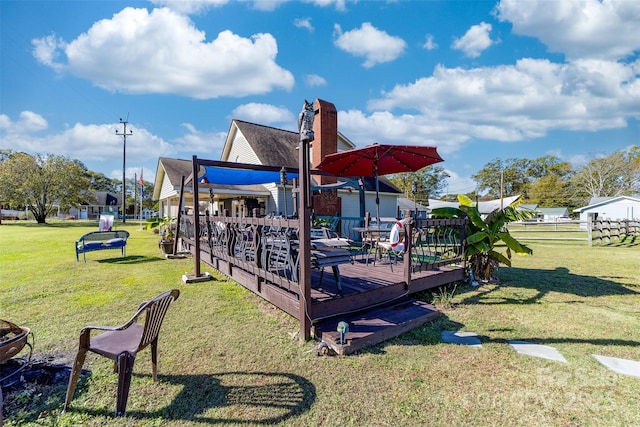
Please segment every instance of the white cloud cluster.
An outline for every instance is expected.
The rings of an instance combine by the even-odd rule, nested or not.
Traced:
[[[328,7],[333,5],[335,9],[342,12],[346,11],[346,3],[349,1],[355,2],[359,0],[303,0],[304,2],[311,3],[316,6],[323,7]],[[261,0],[256,0],[259,1]]]
[[[151,3],[160,6],[164,6],[182,14],[195,14],[200,13],[210,8],[223,6],[229,2],[229,0],[150,0]]]
[[[490,37],[490,33],[492,29],[492,25],[481,21],[480,25],[474,25],[467,31],[463,37],[456,39],[452,45],[452,49],[460,50],[464,52],[466,56],[473,58],[479,57],[481,53],[493,44],[493,42]]]
[[[234,118],[255,123],[268,124],[291,122],[295,120],[293,113],[284,107],[278,107],[269,104],[255,103],[249,103],[236,107],[232,112],[232,116],[229,118]]]
[[[34,54],[39,61],[58,70],[64,70],[77,76],[89,79],[98,86],[108,90],[132,93],[148,93],[175,94],[200,99],[209,99],[227,96],[238,97],[267,93],[277,88],[290,90],[294,83],[293,75],[275,62],[278,51],[276,40],[269,34],[256,34],[250,39],[241,37],[227,30],[220,33],[214,41],[206,42],[204,33],[196,29],[187,17],[176,13],[167,8],[155,9],[149,13],[146,9],[125,8],[110,19],[105,19],[95,23],[91,29],[68,44],[62,43],[50,37],[34,40]],[[66,64],[53,61],[60,48],[68,58]]]
[[[632,68],[618,63],[586,60],[570,64],[556,64],[547,60],[521,59],[513,66],[487,67],[470,69],[437,67],[432,76],[419,79],[414,83],[398,85],[378,99],[371,100],[368,107],[374,111],[399,109],[416,111],[416,120],[437,124],[448,124],[451,134],[455,135],[461,131],[469,137],[505,141],[516,141],[544,136],[548,131],[556,129],[571,130],[591,130],[610,129],[625,126],[625,116],[640,116],[640,82],[636,79]],[[403,138],[411,138],[411,131],[406,129]],[[396,138],[387,132],[388,137]],[[375,122],[372,114],[371,121]]]
[[[316,74],[309,74],[304,76],[304,80],[307,86],[312,87],[326,86],[327,84],[327,80],[322,77]]]
[[[495,10],[499,18],[513,23],[514,31],[538,38],[552,49],[566,54],[569,61],[558,63],[546,59],[522,58],[511,64],[473,68],[437,66],[432,74],[409,83],[399,84],[368,102],[369,113],[354,111],[340,112],[340,128],[354,140],[373,142],[435,144],[445,153],[460,151],[466,140],[481,139],[510,142],[528,140],[544,136],[553,130],[594,131],[626,127],[629,118],[640,118],[640,70],[638,26],[640,19],[640,2],[579,0],[570,0],[559,2],[502,0]],[[463,50],[468,56],[475,57],[493,43],[489,36],[491,24],[481,23],[470,28],[452,47]]]
[[[122,165],[123,141],[115,135],[115,129],[122,131],[120,124],[86,125],[79,122],[61,132],[37,136],[37,132],[47,129],[47,122],[41,115],[28,111],[23,111],[17,121],[12,121],[10,117],[4,114],[0,115],[0,147],[11,147],[12,150],[30,153],[54,153],[81,161],[91,170],[103,170],[106,164]],[[133,135],[127,139],[126,154],[126,176],[131,179],[143,167],[138,163],[139,159],[149,159],[152,152],[153,160],[163,156],[189,159],[193,155],[208,158],[218,158],[227,138],[227,132],[202,132],[190,123],[181,123],[186,133],[169,142],[145,129],[132,124]],[[122,168],[116,168],[105,174],[111,179],[122,179]],[[152,181],[155,172],[147,167],[144,173],[147,181]],[[286,119],[292,121],[291,115]]]
[[[48,128],[48,123],[46,119],[39,114],[29,111],[22,111],[17,122],[12,121],[8,115],[2,114],[0,116],[0,129],[8,134],[17,134],[38,132]]]
[[[311,23],[311,18],[298,18],[294,20],[294,26],[298,28],[301,28],[306,29],[310,32],[313,32],[315,29]]]
[[[640,2],[625,0],[591,0],[531,1],[503,0],[496,7],[496,16],[501,21],[507,21],[512,24],[514,33],[537,38],[545,44],[551,51],[565,54],[568,59],[589,58],[612,60],[622,59],[640,50]]]
[[[430,34],[428,34],[427,33],[425,42],[422,46],[424,49],[429,50],[433,50],[438,48],[438,44],[434,42],[434,36]]]
[[[178,153],[188,153],[191,155],[195,154],[201,157],[212,158],[218,158],[226,140],[227,132],[204,132],[199,130],[190,123],[182,123],[181,126],[187,130],[186,134],[172,141],[172,149]]]
[[[370,22],[364,22],[360,28],[345,32],[344,33],[338,24],[335,25],[335,38],[334,42],[337,47],[348,53],[367,58],[363,64],[364,68],[370,68],[378,64],[392,61],[399,57],[404,51],[406,47],[406,42],[399,37],[389,35],[389,34],[376,28]]]

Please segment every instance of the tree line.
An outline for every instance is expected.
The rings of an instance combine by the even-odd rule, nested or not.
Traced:
[[[535,204],[541,207],[558,207],[567,208],[571,211],[576,208],[587,205],[592,197],[613,197],[623,195],[640,195],[640,145],[635,145],[626,150],[615,151],[607,156],[596,157],[583,166],[574,169],[571,163],[550,155],[533,159],[519,158],[501,159],[497,158],[487,163],[472,178],[477,184],[475,191],[464,194],[472,199],[488,200],[517,195],[521,195],[521,203]],[[411,198],[417,188],[416,201],[424,203],[430,198],[435,199],[441,197],[446,185],[447,174],[442,166],[430,166],[415,173],[398,174],[390,176],[391,181],[403,192],[405,197]],[[451,202],[456,200],[456,195],[450,195]]]
[[[66,212],[71,208],[83,205],[96,205],[95,193],[101,191],[117,195],[122,195],[122,180],[108,178],[104,174],[88,170],[82,162],[55,154],[38,154],[32,155],[11,150],[0,150],[0,206],[18,210],[27,209],[34,217],[38,223],[45,223],[47,217],[60,210]],[[126,179],[126,193],[125,208],[128,214],[132,214],[140,202],[135,193],[138,183],[131,179]],[[152,200],[153,185],[145,180],[145,196],[143,200],[143,208],[152,208],[155,204]]]
[[[586,205],[592,197],[598,197],[640,194],[640,144],[625,150],[616,151],[607,156],[596,157],[583,166],[574,169],[571,163],[561,160],[554,156],[545,156],[534,159],[514,158],[504,160],[497,158],[489,162],[471,178],[477,183],[476,190],[465,194],[469,199],[486,200],[521,195],[521,203],[535,204],[541,207],[562,207],[571,210]],[[66,212],[69,208],[91,203],[95,198],[95,192],[102,191],[120,195],[122,191],[122,181],[89,170],[80,161],[53,154],[32,154],[0,149],[0,206],[9,206],[13,209],[28,209],[39,223],[43,223],[48,216],[60,209]],[[449,176],[443,167],[432,165],[415,172],[389,175],[391,182],[402,191],[407,198],[415,197],[419,203],[426,204],[429,198],[442,198]],[[136,205],[135,189],[138,183],[131,179],[127,179],[126,209],[128,214],[133,213]],[[153,185],[145,180],[144,208],[153,208]],[[449,195],[450,201],[457,201],[456,195]]]

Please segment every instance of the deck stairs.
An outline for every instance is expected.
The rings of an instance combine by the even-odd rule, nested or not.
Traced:
[[[321,342],[319,349],[326,346],[333,352],[339,355],[347,355],[391,339],[436,319],[442,315],[434,306],[408,297],[405,297],[392,303],[351,314],[334,317],[320,321],[314,325],[314,334]],[[348,326],[348,331],[341,334],[338,330],[341,322],[345,322]],[[344,323],[339,328],[344,330]]]

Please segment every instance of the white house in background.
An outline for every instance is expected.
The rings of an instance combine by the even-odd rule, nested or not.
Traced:
[[[640,195],[632,196],[600,197],[593,197],[587,206],[576,209],[572,212],[579,213],[580,217],[580,221],[586,223],[589,219],[594,220],[598,219],[602,220],[607,219],[613,220],[636,219],[640,219]]]
[[[569,212],[567,208],[542,208],[535,204],[522,204],[518,206],[518,210],[523,210],[535,212],[537,221],[542,222],[551,222],[569,220]]]
[[[298,167],[299,133],[233,119],[219,161],[256,165]],[[266,183],[258,185],[199,185],[199,201],[212,213],[228,210],[232,216],[250,216],[253,208],[259,208],[262,214],[293,214],[293,183],[289,180],[285,190],[279,182]],[[337,178],[312,176],[314,190],[313,204],[316,215],[333,215],[337,212],[344,217],[362,217],[366,211],[375,216],[375,179],[367,178],[337,185],[335,191],[328,191]],[[315,140],[311,143],[310,159],[313,169],[328,154],[355,148],[354,144],[337,130],[337,113],[334,105],[317,99],[315,105],[317,117],[314,122]],[[191,160],[159,158],[154,185],[153,199],[159,201],[160,216],[177,216],[182,176],[188,177],[193,169]],[[400,191],[386,178],[380,176],[380,215],[384,217],[395,217],[397,210],[397,201]],[[185,188],[183,205],[186,209],[194,206],[190,186]]]
[[[398,209],[397,218],[403,218],[405,211],[412,211],[412,217],[417,209],[417,214],[418,218],[427,218],[429,207],[416,202],[410,199],[402,197],[398,197],[397,201]]]

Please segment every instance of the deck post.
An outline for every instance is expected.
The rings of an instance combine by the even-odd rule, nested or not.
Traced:
[[[194,257],[194,264],[195,269],[194,273],[195,277],[201,277],[200,256],[200,234],[199,211],[199,197],[198,178],[199,166],[197,156],[194,155],[192,159],[192,165],[193,169],[192,174],[193,204],[194,237],[195,252]]]
[[[298,284],[299,288],[299,305],[300,339],[304,341],[310,339],[311,335],[311,251],[310,235],[311,221],[310,168],[309,156],[310,144],[314,140],[313,130],[314,115],[319,111],[313,111],[313,107],[305,100],[305,104],[299,118],[299,131],[300,135],[299,144],[299,174],[300,184],[298,201],[300,205],[299,214],[299,267],[300,271]]]
[[[405,241],[404,268],[404,277],[406,284],[407,290],[411,282],[411,274],[412,256],[413,228],[414,220],[410,220],[404,225],[405,229]]]

